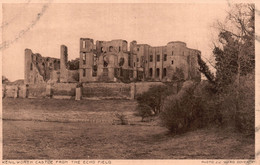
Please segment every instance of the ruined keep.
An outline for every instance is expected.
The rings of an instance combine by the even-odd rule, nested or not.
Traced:
[[[49,82],[53,83],[60,82],[78,82],[79,80],[79,74],[78,69],[79,59],[71,60],[73,61],[68,61],[68,51],[66,46],[65,45],[61,45],[60,50],[60,59],[56,58],[47,57],[43,57],[38,53],[34,54],[30,49],[25,49],[25,72],[24,83],[27,84],[36,84]]]
[[[42,57],[39,53],[34,54],[30,49],[25,49],[25,84],[35,84],[51,82],[52,83],[65,83],[88,82],[120,82],[125,81],[129,82],[134,81],[171,81],[174,74],[177,68],[182,70],[184,75],[184,80],[200,79],[200,73],[198,69],[197,55],[202,53],[198,50],[187,48],[186,43],[178,41],[170,42],[165,46],[158,46],[154,47],[146,44],[139,44],[135,41],[131,41],[128,51],[128,44],[126,40],[97,41],[94,45],[94,40],[89,38],[80,38],[80,54],[78,59],[68,61],[68,49],[65,45],[61,45],[60,52],[60,59],[48,57]]]

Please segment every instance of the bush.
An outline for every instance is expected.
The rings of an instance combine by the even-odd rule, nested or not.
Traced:
[[[255,93],[254,74],[248,74],[250,75],[240,77],[240,86],[238,87],[234,84],[227,85],[221,92],[217,93],[216,97],[214,98],[215,104],[217,110],[215,111],[218,112],[220,116],[221,114],[221,125],[223,126],[227,126],[232,127],[242,133],[249,135],[254,135],[255,123]],[[236,97],[236,92],[240,92],[239,93],[238,97]]]
[[[202,123],[202,119],[203,109],[201,109],[201,98],[199,97],[195,97],[193,93],[194,93],[194,90],[195,86],[191,86],[191,87],[184,89],[182,89],[180,93],[177,95],[172,95],[170,96],[165,100],[163,110],[160,115],[161,123],[164,126],[171,132],[174,133],[182,133],[187,131],[193,128],[200,128],[204,125]]]
[[[137,107],[137,113],[135,113],[136,116],[140,116],[142,118],[141,121],[143,122],[145,118],[149,117],[150,116],[154,115],[153,111],[152,111],[151,107],[145,104],[141,104],[141,102]]]
[[[154,85],[150,87],[149,90],[137,96],[137,99],[138,105],[136,109],[137,111],[136,115],[142,117],[142,122],[144,119],[144,118],[149,116],[156,115],[160,113],[162,107],[162,103],[166,96],[167,97],[169,95],[174,93],[174,89],[172,85]]]
[[[197,86],[194,91],[194,95],[197,96],[199,96],[201,104],[200,102],[200,104],[202,112],[202,119],[201,117],[203,127],[206,126],[214,125],[221,126],[223,123],[223,115],[219,108],[221,105],[220,97],[217,95],[216,94],[215,85],[207,81],[201,81]]]
[[[247,135],[253,136],[255,132],[255,88],[254,73],[246,76],[241,76],[240,80],[240,84],[239,88],[233,84],[228,85],[220,92],[216,90],[215,85],[207,81],[203,81],[196,85],[193,83],[188,81],[184,82],[183,86],[177,95],[171,95],[167,97],[163,103],[163,107],[162,111],[160,115],[161,123],[172,132],[177,133],[181,133],[190,130],[207,126],[213,126],[230,127],[239,131]],[[236,94],[238,88],[239,96],[237,99]]]
[[[254,74],[250,74],[246,76],[242,76],[240,80],[239,97],[239,108],[237,112],[236,111],[235,121],[235,125],[238,131],[239,131],[245,134],[254,136],[255,132],[255,85]]]
[[[163,109],[160,117],[162,125],[169,129],[170,132],[177,133],[182,133],[187,131],[196,129],[208,126],[214,126],[212,125],[222,126],[223,124],[225,114],[221,110],[222,102],[219,96],[216,95],[215,86],[207,81],[203,81],[199,83],[190,81],[185,81],[182,88],[177,95],[171,95],[166,98],[163,104]]]
[[[113,121],[113,124],[126,125],[130,124],[129,123],[127,118],[125,114],[121,113],[115,113],[116,120]]]

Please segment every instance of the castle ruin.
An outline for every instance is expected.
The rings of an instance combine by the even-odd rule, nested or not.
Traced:
[[[95,45],[93,39],[87,38],[80,38],[80,51],[79,58],[74,60],[68,61],[68,49],[65,45],[61,45],[60,52],[60,58],[42,57],[39,53],[34,54],[30,49],[25,49],[25,84],[34,84],[51,82],[52,83],[101,82],[120,82],[125,81],[129,82],[134,81],[171,81],[173,76],[176,72],[177,68],[182,70],[184,75],[184,80],[200,79],[200,74],[197,68],[198,68],[197,55],[201,53],[199,50],[191,49],[186,46],[186,43],[178,41],[170,42],[165,46],[158,46],[154,47],[147,44],[139,44],[135,41],[130,42],[130,50],[128,50],[128,44],[126,40],[96,41]]]

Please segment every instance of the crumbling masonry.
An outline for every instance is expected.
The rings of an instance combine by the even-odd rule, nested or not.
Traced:
[[[126,40],[96,41],[95,45],[93,39],[87,38],[80,38],[80,58],[68,62],[68,50],[66,46],[61,45],[60,51],[60,59],[48,57],[42,57],[39,53],[34,54],[30,49],[25,49],[25,84],[33,84],[51,82],[51,83],[90,82],[116,82],[147,81],[170,81],[175,73],[177,68],[182,70],[184,75],[184,80],[196,79],[200,79],[200,74],[198,70],[197,55],[201,53],[199,50],[191,49],[186,47],[186,43],[178,41],[170,42],[165,46],[159,46],[155,47],[145,44],[139,44],[135,41],[130,42],[130,50],[128,50],[128,44]]]

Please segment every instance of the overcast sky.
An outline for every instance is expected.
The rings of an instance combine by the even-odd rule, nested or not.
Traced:
[[[216,34],[211,26],[218,19],[223,20],[226,14],[225,11],[229,9],[227,3],[209,4],[183,4],[180,3],[176,4],[47,4],[45,7],[44,4],[7,4],[3,5],[3,41],[10,44],[3,49],[3,74],[12,81],[24,78],[24,52],[25,48],[29,48],[35,53],[39,53],[43,56],[60,57],[60,45],[64,44],[68,47],[69,59],[73,59],[79,57],[79,38],[94,38],[94,41],[99,40],[125,39],[129,44],[133,39],[140,43],[145,43],[154,46],[161,46],[165,45],[170,41],[181,41],[186,42],[188,47],[201,50],[203,56],[208,58],[212,51],[211,45],[212,39]]]

